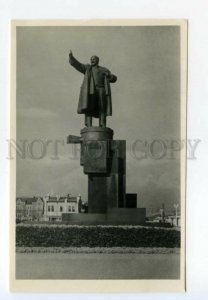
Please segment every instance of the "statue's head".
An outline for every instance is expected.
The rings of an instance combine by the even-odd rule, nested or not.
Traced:
[[[94,55],[93,55],[90,60],[91,61],[91,65],[94,66],[98,65],[99,61],[99,57]]]

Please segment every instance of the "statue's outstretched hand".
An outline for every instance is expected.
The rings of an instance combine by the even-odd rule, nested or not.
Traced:
[[[73,55],[72,50],[70,50],[69,55],[70,56],[72,56]]]

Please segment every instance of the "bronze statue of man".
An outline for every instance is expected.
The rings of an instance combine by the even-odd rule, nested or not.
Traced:
[[[83,64],[78,61],[73,55],[70,49],[69,58],[69,62],[75,69],[84,74],[84,79],[81,87],[79,99],[78,110],[77,109],[78,114],[85,114],[85,125],[88,127],[92,126],[92,117],[99,118],[99,127],[106,127],[106,116],[112,115],[112,107],[111,94],[110,83],[116,82],[117,78],[115,75],[111,74],[109,70],[103,67],[99,66],[99,57],[95,56],[95,55],[91,57],[91,64]]]

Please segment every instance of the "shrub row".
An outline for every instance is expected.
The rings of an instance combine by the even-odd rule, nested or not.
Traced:
[[[19,247],[167,247],[169,248],[180,247],[180,232],[175,230],[169,230],[149,228],[136,228],[102,227],[48,227],[18,226],[16,229],[16,246]]]

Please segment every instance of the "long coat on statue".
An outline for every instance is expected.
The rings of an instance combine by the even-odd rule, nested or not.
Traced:
[[[95,87],[92,76],[92,66],[89,64],[83,64],[76,60],[73,55],[70,55],[69,62],[75,69],[84,74],[84,78],[81,86],[79,98],[78,108],[77,110],[78,114],[86,114],[90,115],[94,117],[99,117],[99,112],[92,110],[91,104],[90,101],[91,100],[90,95],[96,94],[95,93]],[[111,74],[109,70],[103,67],[99,66],[97,67],[105,74],[104,83],[105,92],[106,98],[106,115],[108,116],[112,115],[112,106],[111,93],[110,82],[114,83],[117,79],[116,75]]]

